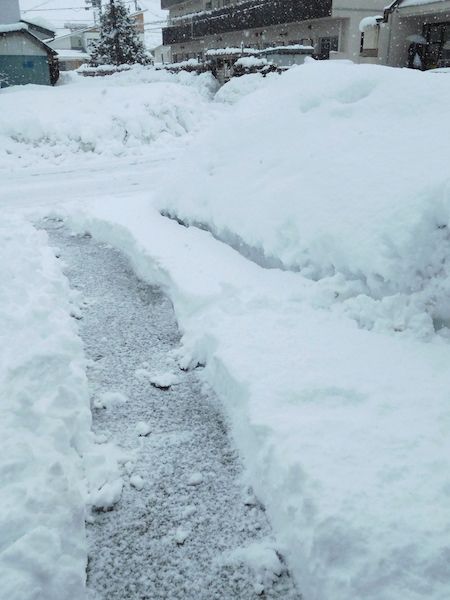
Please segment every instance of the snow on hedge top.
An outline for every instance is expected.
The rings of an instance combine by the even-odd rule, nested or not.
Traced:
[[[308,277],[318,278],[340,274],[346,279],[360,282],[360,289],[377,301],[391,295],[395,306],[401,300],[395,295],[416,293],[414,310],[407,299],[408,310],[443,320],[450,318],[447,299],[450,292],[450,180],[448,172],[448,141],[450,137],[450,103],[444,101],[450,94],[450,78],[414,71],[330,61],[311,61],[280,76],[264,80],[252,79],[257,89],[241,98],[231,112],[227,112],[200,136],[178,167],[178,177],[167,182],[160,194],[159,206],[187,221],[204,223],[218,235],[237,238],[289,269],[299,270]],[[396,308],[392,305],[389,319],[392,324]],[[433,149],[429,151],[428,140],[433,140]],[[187,179],[193,183],[187,189],[184,183]]]

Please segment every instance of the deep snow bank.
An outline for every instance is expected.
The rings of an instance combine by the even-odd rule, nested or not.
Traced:
[[[170,138],[182,136],[196,128],[204,116],[206,103],[215,89],[214,80],[208,75],[197,76],[185,73],[174,75],[167,72],[137,66],[129,71],[105,77],[83,77],[74,73],[65,79],[66,83],[54,88],[42,86],[16,86],[1,91],[0,136],[0,158],[4,166],[32,165],[43,160],[58,164],[79,154],[78,161],[83,154],[88,162],[97,156],[140,155],[144,152],[155,152],[148,147],[158,141],[163,142]]]
[[[417,335],[432,335],[432,318],[439,327],[449,320],[450,178],[448,167],[450,128],[450,76],[327,61],[307,63],[279,77],[234,80],[222,88],[218,97],[235,105],[201,134],[177,166],[177,178],[169,177],[162,187],[157,206],[187,222],[201,222],[224,239],[240,240],[310,278],[337,277],[353,283],[335,290],[338,300],[357,297],[344,307],[366,328],[414,329]]]
[[[450,427],[448,404],[450,347],[440,339],[431,344],[360,330],[350,319],[316,307],[321,285],[294,273],[262,269],[196,228],[187,229],[155,213],[144,199],[135,203],[130,199],[124,210],[122,201],[90,203],[71,219],[74,226],[122,249],[130,258],[139,277],[161,284],[171,296],[183,335],[183,347],[179,357],[181,366],[206,363],[205,378],[218,392],[232,416],[234,434],[257,494],[265,504],[290,567],[306,600],[447,600],[450,587],[449,553]]]
[[[45,233],[37,230],[25,220],[4,215],[0,228],[0,480],[0,597],[9,600],[84,600],[87,556],[84,521],[91,508],[107,509],[119,499],[122,487],[120,463],[128,459],[110,443],[98,443],[90,430],[91,418],[84,352],[73,315],[79,314],[78,297],[71,289]]]
[[[0,265],[0,481],[0,565],[1,597],[10,600],[44,599],[49,600],[81,600],[84,596],[86,553],[84,534],[84,515],[85,491],[81,454],[87,449],[90,424],[89,400],[84,369],[83,349],[70,313],[73,309],[70,291],[57,260],[47,244],[46,235],[24,222],[4,218],[0,227],[1,260]]]

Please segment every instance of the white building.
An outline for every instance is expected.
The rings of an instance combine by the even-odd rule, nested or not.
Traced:
[[[161,0],[161,8],[170,10],[168,25],[163,31],[163,47],[156,50],[156,60],[163,62],[175,62],[192,58],[202,58],[208,49],[232,47],[263,48],[273,46],[301,44],[314,46],[316,56],[321,59],[332,58],[347,58],[357,62],[373,62],[373,56],[368,56],[361,52],[361,33],[358,28],[361,20],[375,14],[382,15],[387,0],[285,0],[281,3],[276,0]]]

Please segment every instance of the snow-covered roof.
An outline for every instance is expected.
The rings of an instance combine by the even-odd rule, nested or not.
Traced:
[[[18,23],[4,24],[0,24],[0,34],[3,33],[8,33],[20,31],[24,31],[22,30],[28,31],[28,27],[25,23],[17,22]]]
[[[59,49],[61,50],[56,49],[57,54],[59,59],[64,60],[74,59],[87,60],[91,57],[89,54],[78,50],[64,49]]]
[[[51,23],[47,20],[41,17],[33,16],[28,16],[28,13],[22,20],[23,22],[46,30],[54,33],[56,31],[56,27]]]
[[[258,54],[272,54],[277,53],[292,54],[309,52],[314,51],[314,47],[310,45],[293,44],[291,45],[280,46],[270,47],[266,48],[263,50],[258,51]]]
[[[206,56],[217,56],[228,55],[249,54],[256,54],[260,51],[258,49],[235,47],[227,47],[225,48],[210,49],[205,52]]]

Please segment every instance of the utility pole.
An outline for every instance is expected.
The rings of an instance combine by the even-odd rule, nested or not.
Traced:
[[[86,4],[86,10],[90,10],[91,8],[93,9],[94,19],[94,23],[96,23],[101,20],[102,10],[102,0],[85,0]]]
[[[110,0],[110,7],[111,21],[114,33],[114,50],[115,54],[116,64],[122,64],[122,53],[119,40],[119,33],[117,30],[117,16],[115,2],[114,0]]]

